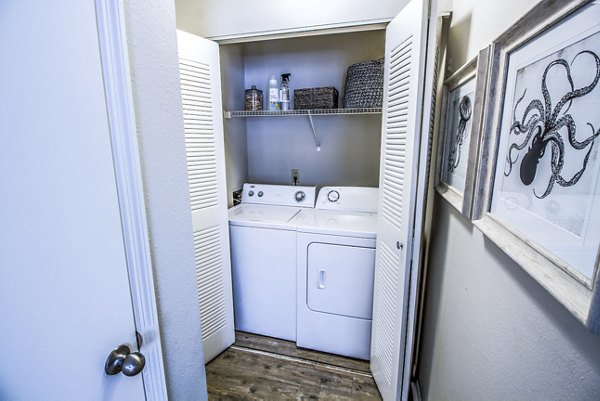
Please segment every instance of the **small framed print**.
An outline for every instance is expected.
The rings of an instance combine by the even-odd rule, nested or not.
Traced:
[[[480,139],[481,125],[489,60],[490,48],[485,48],[479,52],[478,56],[461,68],[444,82],[441,119],[436,172],[436,189],[443,197],[466,217],[470,219],[471,215]]]
[[[588,1],[559,2],[544,0],[492,44],[489,94],[486,105],[480,154],[481,167],[477,181],[473,216],[478,227],[594,332],[600,333],[598,317],[600,306],[592,302],[597,285],[600,248],[600,111],[600,3]]]

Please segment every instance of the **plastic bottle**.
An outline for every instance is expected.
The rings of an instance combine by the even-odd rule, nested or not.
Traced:
[[[268,96],[269,100],[268,107],[269,110],[281,110],[281,105],[279,97],[279,87],[278,82],[274,75],[272,75],[269,81],[268,92]]]
[[[283,73],[285,74],[281,74],[282,79],[281,84],[280,94],[281,108],[283,110],[290,110],[289,84],[289,78],[291,74],[292,73]]]

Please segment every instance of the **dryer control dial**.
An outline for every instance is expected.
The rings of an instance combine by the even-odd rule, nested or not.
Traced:
[[[251,198],[254,194],[254,191],[252,190],[251,189],[248,193],[248,194]]]
[[[340,196],[339,192],[335,190],[332,190],[328,192],[327,197],[328,200],[333,203],[338,201],[340,197]]]
[[[294,196],[294,197],[297,202],[301,202],[305,199],[306,195],[303,191],[297,191]]]

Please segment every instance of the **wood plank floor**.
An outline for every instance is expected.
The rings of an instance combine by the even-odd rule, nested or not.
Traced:
[[[209,363],[206,367],[209,400],[382,400],[369,370],[369,362],[299,348],[292,342],[240,332],[236,332],[236,343]]]

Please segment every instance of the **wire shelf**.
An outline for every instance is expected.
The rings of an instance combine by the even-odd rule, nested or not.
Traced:
[[[225,111],[225,117],[228,118],[263,117],[274,117],[297,116],[320,115],[346,115],[369,114],[380,114],[382,110],[381,108],[340,108],[338,109],[325,109],[303,110],[288,110],[284,111],[278,110],[244,111]]]
[[[382,110],[381,108],[344,108],[340,109],[325,109],[303,110],[272,110],[250,111],[224,111],[225,118],[229,119],[234,118],[259,117],[274,117],[307,116],[310,124],[311,129],[314,139],[317,151],[320,151],[321,147],[319,138],[317,134],[313,120],[313,116],[334,115],[353,115],[376,114],[381,114]]]

